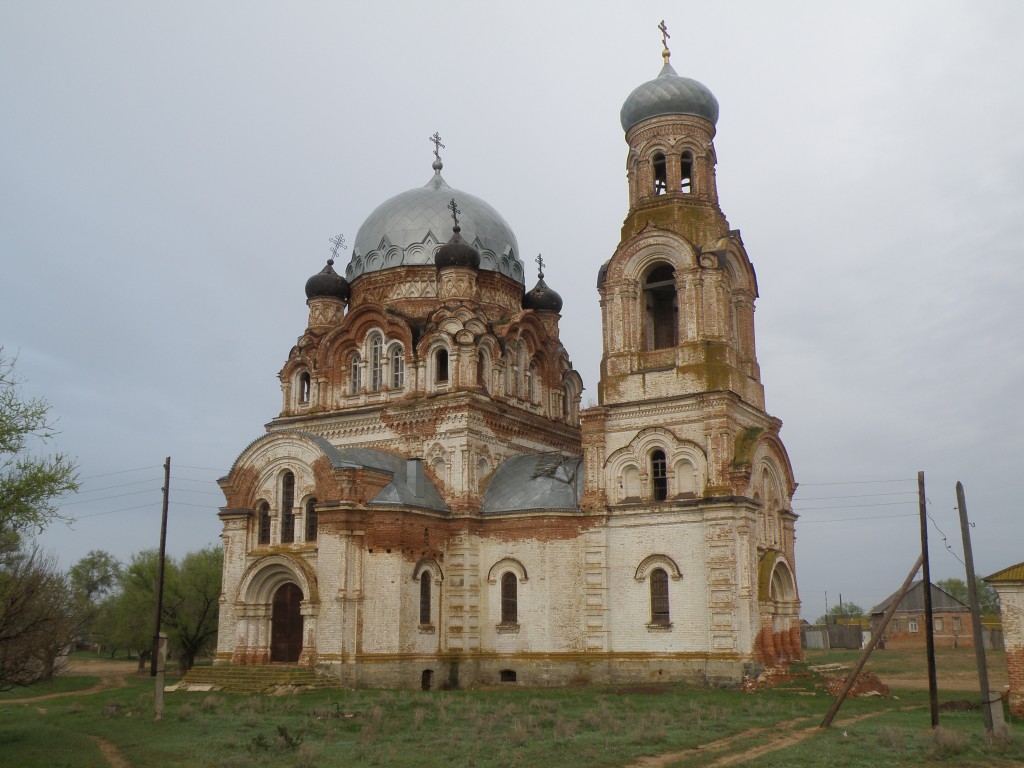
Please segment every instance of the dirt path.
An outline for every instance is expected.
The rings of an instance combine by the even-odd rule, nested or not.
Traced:
[[[135,674],[137,669],[137,662],[122,662],[98,660],[71,661],[67,674],[71,675],[92,676],[100,676],[99,682],[86,689],[13,699],[4,699],[3,704],[11,704],[34,703],[52,699],[88,695],[102,691],[121,688],[127,686],[127,678]]]
[[[740,764],[778,750],[800,743],[819,731],[818,716],[801,718],[777,724],[771,728],[752,728],[729,737],[704,744],[686,750],[649,757],[641,758],[626,768],[664,768],[676,762],[702,755],[706,761],[701,764],[709,768]],[[741,752],[723,756],[717,759],[713,758],[713,753],[722,751],[747,738],[768,732],[775,732],[767,741],[757,746],[746,748]],[[849,725],[885,713],[881,711],[848,718],[837,722],[834,727],[840,729]],[[810,720],[813,724],[807,725]]]
[[[95,742],[112,768],[130,768],[130,764],[126,760],[117,748],[111,743],[97,736],[88,737]]]

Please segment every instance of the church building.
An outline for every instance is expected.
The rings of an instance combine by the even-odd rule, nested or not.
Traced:
[[[309,320],[280,373],[282,410],[222,477],[224,566],[216,663],[242,665],[278,662],[309,666],[351,685],[428,688],[509,683],[540,685],[680,680],[729,685],[763,666],[801,657],[794,551],[793,472],[779,434],[781,422],[766,412],[753,332],[757,279],[741,238],[719,208],[714,140],[720,106],[708,87],[674,72],[666,46],[660,74],[629,93],[621,110],[629,201],[619,243],[606,263],[592,265],[602,312],[603,353],[595,406],[580,411],[583,383],[558,335],[563,300],[542,278],[530,290],[516,236],[499,213],[482,199],[449,186],[437,148],[430,180],[381,203],[360,226],[345,270],[335,270],[333,259],[305,283]]]

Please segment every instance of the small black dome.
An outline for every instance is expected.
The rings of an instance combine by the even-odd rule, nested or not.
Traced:
[[[479,251],[463,239],[460,234],[460,227],[455,226],[450,240],[437,251],[434,260],[437,268],[452,267],[468,267],[476,269],[480,267],[481,259]]]
[[[349,297],[350,287],[348,281],[343,277],[335,272],[333,268],[334,259],[329,259],[325,268],[308,279],[305,285],[305,291],[308,299],[329,297],[344,300]]]
[[[563,301],[559,294],[548,287],[542,277],[540,277],[535,287],[525,294],[522,301],[522,305],[524,309],[532,309],[538,311],[550,311],[558,313],[562,310]]]

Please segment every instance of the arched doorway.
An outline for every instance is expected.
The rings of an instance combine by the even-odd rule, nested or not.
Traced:
[[[302,649],[303,631],[303,620],[300,610],[300,605],[303,599],[302,590],[291,582],[281,585],[274,594],[272,605],[271,630],[271,646],[270,661],[293,663],[298,661]]]

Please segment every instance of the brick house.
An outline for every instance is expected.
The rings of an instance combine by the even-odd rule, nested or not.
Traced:
[[[633,90],[622,107],[629,205],[618,245],[603,265],[580,254],[580,274],[596,274],[602,314],[603,355],[596,405],[580,412],[582,382],[558,336],[563,301],[542,279],[529,291],[518,242],[507,222],[486,201],[447,185],[438,149],[427,185],[402,192],[377,206],[358,230],[344,277],[329,264],[305,283],[309,321],[279,373],[283,408],[221,478],[224,567],[217,664],[292,663],[313,666],[350,684],[427,688],[438,685],[685,680],[733,684],[758,666],[801,657],[792,500],[796,485],[777,420],[766,412],[754,335],[755,274],[741,238],[719,208],[715,174],[718,103],[706,86],[674,73],[667,48],[659,76]],[[581,200],[574,226],[586,226],[586,202]]]
[[[933,583],[931,589],[933,620],[933,634],[936,647],[974,647],[970,608]],[[923,580],[917,580],[901,600],[882,639],[885,648],[924,648],[926,644]],[[897,591],[870,610],[872,632],[880,624],[883,616],[897,596]]]
[[[1024,561],[1004,569],[983,579],[995,588],[999,596],[1003,635],[1010,690],[1009,703],[1011,714],[1024,718]]]

